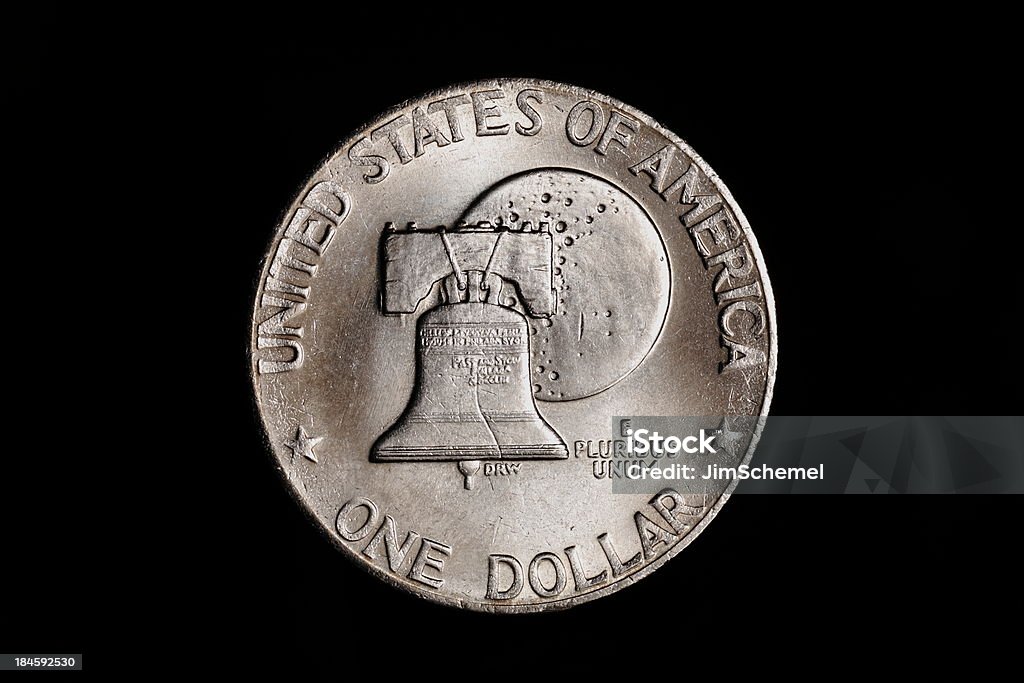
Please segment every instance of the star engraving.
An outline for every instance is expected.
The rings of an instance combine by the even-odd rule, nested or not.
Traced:
[[[322,441],[324,437],[311,438],[305,431],[301,424],[297,430],[296,435],[294,440],[287,440],[284,445],[292,450],[294,456],[302,456],[315,463],[319,462],[318,461],[314,452],[314,447]]]
[[[726,453],[736,457],[740,455],[737,451],[737,447],[742,444],[745,437],[745,432],[731,429],[729,423],[729,418],[724,416],[721,421],[719,427],[713,431],[718,435],[718,443]]]

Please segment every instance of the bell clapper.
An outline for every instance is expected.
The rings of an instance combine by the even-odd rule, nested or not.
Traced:
[[[473,476],[479,469],[481,464],[480,461],[474,460],[467,461],[460,461],[458,465],[459,472],[464,476],[464,488],[467,490],[472,490],[473,486]]]

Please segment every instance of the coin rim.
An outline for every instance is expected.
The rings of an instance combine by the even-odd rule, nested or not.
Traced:
[[[369,130],[392,119],[413,104],[435,97],[482,86],[501,88],[519,84],[563,91],[597,100],[628,113],[655,130],[681,149],[704,172],[733,212],[747,239],[748,248],[757,264],[767,310],[769,341],[767,377],[760,417],[766,417],[773,396],[778,354],[778,338],[774,295],[763,256],[756,238],[744,213],[722,180],[709,164],[682,139],[645,113],[615,98],[591,89],[543,79],[509,77],[455,83],[405,100],[362,125],[332,149],[298,187],[272,234],[252,296],[252,310],[246,346],[249,376],[252,387],[252,407],[260,424],[265,455],[271,457],[273,465],[283,479],[290,496],[298,502],[305,515],[347,559],[371,575],[408,594],[435,603],[479,612],[511,614],[562,610],[609,595],[630,586],[655,571],[685,549],[718,514],[738,484],[734,479],[702,519],[679,541],[663,554],[637,571],[608,585],[579,595],[544,602],[510,605],[476,602],[429,592],[402,580],[374,564],[361,560],[358,552],[345,545],[319,517],[288,478],[270,435],[270,430],[262,410],[255,344],[260,296],[275,249],[287,227],[288,219],[294,211],[303,191],[323,168]],[[764,421],[759,419],[741,464],[749,464],[759,440]],[[655,222],[663,242],[660,226]]]

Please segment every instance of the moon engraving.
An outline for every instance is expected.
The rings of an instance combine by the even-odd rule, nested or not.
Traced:
[[[565,401],[586,398],[610,388],[640,365],[659,336],[669,306],[670,272],[666,249],[653,222],[637,202],[613,184],[589,174],[567,169],[541,169],[510,177],[484,192],[460,218],[468,223],[486,221],[515,228],[528,221],[534,226],[546,222],[553,239],[553,287],[557,301],[555,314],[549,318],[530,318],[532,375],[535,398],[546,401]]]

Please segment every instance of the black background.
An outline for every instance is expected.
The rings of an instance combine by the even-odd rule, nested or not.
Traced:
[[[217,300],[194,319],[208,326],[211,352],[165,393],[178,408],[148,452],[174,482],[158,526],[107,525],[105,534],[76,534],[72,554],[42,547],[8,565],[19,591],[7,597],[4,649],[88,651],[97,667],[118,667],[118,652],[174,649],[204,660],[229,651],[234,666],[268,672],[341,671],[372,641],[395,653],[377,666],[417,669],[416,647],[445,653],[441,667],[492,666],[500,652],[524,659],[539,651],[571,652],[592,663],[645,651],[701,654],[752,645],[787,652],[823,645],[854,653],[902,651],[910,632],[934,646],[986,623],[1019,593],[1019,567],[1010,555],[1019,545],[1019,497],[736,496],[687,551],[633,587],[565,612],[522,616],[480,615],[436,606],[389,588],[337,553],[293,502],[263,449],[247,377],[248,316],[262,257],[281,215],[305,179],[344,137],[399,101],[451,83],[500,76],[538,77],[592,88],[637,107],[689,142],[721,176],[743,209],[758,239],[776,295],[780,355],[772,413],[783,415],[904,415],[1013,414],[1021,372],[1008,322],[1021,314],[1013,210],[996,189],[1000,133],[979,123],[978,102],[987,102],[987,82],[968,80],[986,58],[970,62],[939,44],[908,46],[884,36],[850,45],[806,38],[747,46],[613,45],[590,34],[577,45],[542,39],[444,44],[383,38],[317,48],[304,41],[245,42],[173,59],[161,71],[169,84],[157,116],[190,131],[176,166],[175,200],[190,222],[149,237],[155,249],[169,248],[167,276],[213,243],[217,257],[200,268]]]

